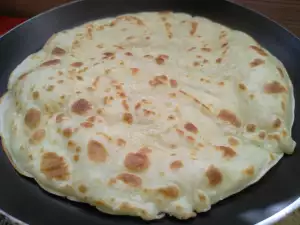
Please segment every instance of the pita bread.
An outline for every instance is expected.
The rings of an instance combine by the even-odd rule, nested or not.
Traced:
[[[11,74],[7,92],[2,99],[0,123],[3,146],[14,167],[22,174],[33,178],[47,191],[76,201],[85,202],[104,212],[112,214],[138,216],[146,220],[162,218],[166,213],[183,220],[210,209],[211,205],[241,190],[260,179],[284,154],[293,152],[295,144],[290,135],[294,117],[294,101],[292,84],[282,63],[245,33],[233,30],[204,18],[196,17],[181,13],[152,13],[127,15],[94,21],[72,29],[55,34],[40,51],[27,57]]]

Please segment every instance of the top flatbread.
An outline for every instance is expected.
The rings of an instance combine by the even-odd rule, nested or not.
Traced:
[[[35,179],[46,191],[78,201],[86,202],[107,213],[139,216],[146,220],[160,218],[166,213],[182,219],[193,217],[195,213],[209,210],[211,205],[241,190],[260,179],[284,154],[293,152],[295,144],[291,137],[294,107],[292,84],[283,65],[249,36],[202,18],[180,13],[141,13],[96,21],[53,35],[41,50],[25,59],[12,73],[8,85],[9,90],[1,102],[1,133],[5,149],[12,163],[19,172]]]

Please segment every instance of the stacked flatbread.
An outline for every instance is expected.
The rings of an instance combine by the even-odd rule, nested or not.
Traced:
[[[40,51],[27,57],[11,74],[7,92],[1,100],[1,135],[6,152],[15,168],[23,175],[34,178],[46,191],[74,200],[88,203],[107,213],[139,216],[147,220],[160,218],[167,214],[183,219],[194,217],[196,213],[209,210],[213,204],[241,190],[260,179],[284,154],[293,152],[295,144],[291,137],[291,129],[294,117],[294,102],[292,85],[283,65],[249,36],[203,18],[180,13],[142,13],[99,20],[55,34]]]

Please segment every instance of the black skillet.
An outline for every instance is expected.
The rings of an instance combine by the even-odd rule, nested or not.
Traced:
[[[35,225],[65,225],[69,224],[76,225],[82,224],[93,225],[115,225],[120,224],[124,225],[149,224],[161,225],[182,224],[193,225],[197,224],[206,225],[239,225],[260,223],[261,225],[270,224],[284,216],[285,212],[293,210],[300,205],[300,149],[296,149],[295,153],[291,156],[287,156],[266,175],[262,180],[238,194],[223,201],[213,206],[212,210],[206,213],[199,214],[196,218],[185,221],[181,221],[167,217],[161,220],[150,222],[145,222],[138,218],[122,216],[113,216],[104,214],[85,204],[75,203],[49,194],[44,191],[33,181],[18,175],[9,162],[3,151],[0,151],[0,208],[15,217],[27,223]],[[283,28],[263,16],[242,7],[226,1],[206,0],[117,0],[89,0],[79,1],[62,6],[33,18],[5,35],[0,40],[0,66],[1,76],[0,88],[1,96],[5,91],[10,72],[28,55],[39,50],[51,35],[56,32],[79,25],[88,21],[130,12],[170,10],[183,12],[206,17],[235,29],[243,31],[249,34],[276,56],[284,63],[290,75],[295,88],[296,104],[296,118],[293,131],[293,138],[300,143],[300,118],[297,114],[300,101],[297,97],[300,93],[299,79],[300,67],[300,40]]]

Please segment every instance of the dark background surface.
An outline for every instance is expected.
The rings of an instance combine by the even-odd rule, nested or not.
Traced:
[[[230,0],[256,10],[264,14],[280,23],[299,36],[300,36],[300,0]],[[20,1],[12,0],[0,0],[0,12],[2,9],[2,14],[7,14],[15,16],[22,16],[29,17],[43,11],[60,4],[71,1],[72,0],[24,0]],[[217,3],[218,5],[217,0],[210,0]],[[104,1],[102,0],[98,0],[99,2]],[[197,0],[200,2],[203,0]],[[167,0],[160,0],[165,1]]]
[[[83,224],[124,225],[150,224],[157,225],[185,224],[192,225],[234,225],[250,225],[269,217],[299,197],[300,189],[300,166],[299,162],[300,152],[297,148],[294,156],[287,156],[266,175],[261,181],[238,194],[231,197],[213,206],[213,210],[199,215],[197,218],[186,221],[179,221],[168,217],[162,220],[149,223],[144,222],[137,218],[106,215],[84,204],[74,203],[52,195],[45,192],[34,182],[19,175],[15,172],[2,151],[0,151],[0,175],[2,179],[0,187],[0,207],[12,215],[34,225],[53,225],[66,224],[79,225]],[[23,59],[31,53],[38,50],[53,33],[94,19],[123,13],[150,10],[163,10],[170,9],[184,11],[191,14],[205,16],[230,27],[247,32],[256,39],[282,61],[285,65],[295,86],[299,87],[300,55],[300,41],[276,25],[261,17],[256,15],[249,11],[222,1],[216,4],[217,1],[207,0],[192,1],[188,0],[172,1],[148,0],[129,0],[125,1],[111,0],[99,0],[78,3],[66,8],[62,8],[34,19],[14,30],[8,35],[3,37],[0,41],[0,66],[1,70],[0,85],[0,94],[5,91],[9,73]],[[297,115],[293,135],[294,139],[299,142],[300,138],[300,119]],[[300,89],[295,88],[296,100],[296,115],[299,111],[298,106],[300,105],[297,97],[300,93]]]
[[[297,35],[300,36],[300,0],[232,0],[232,2],[235,2],[262,13],[283,25],[291,31]]]

